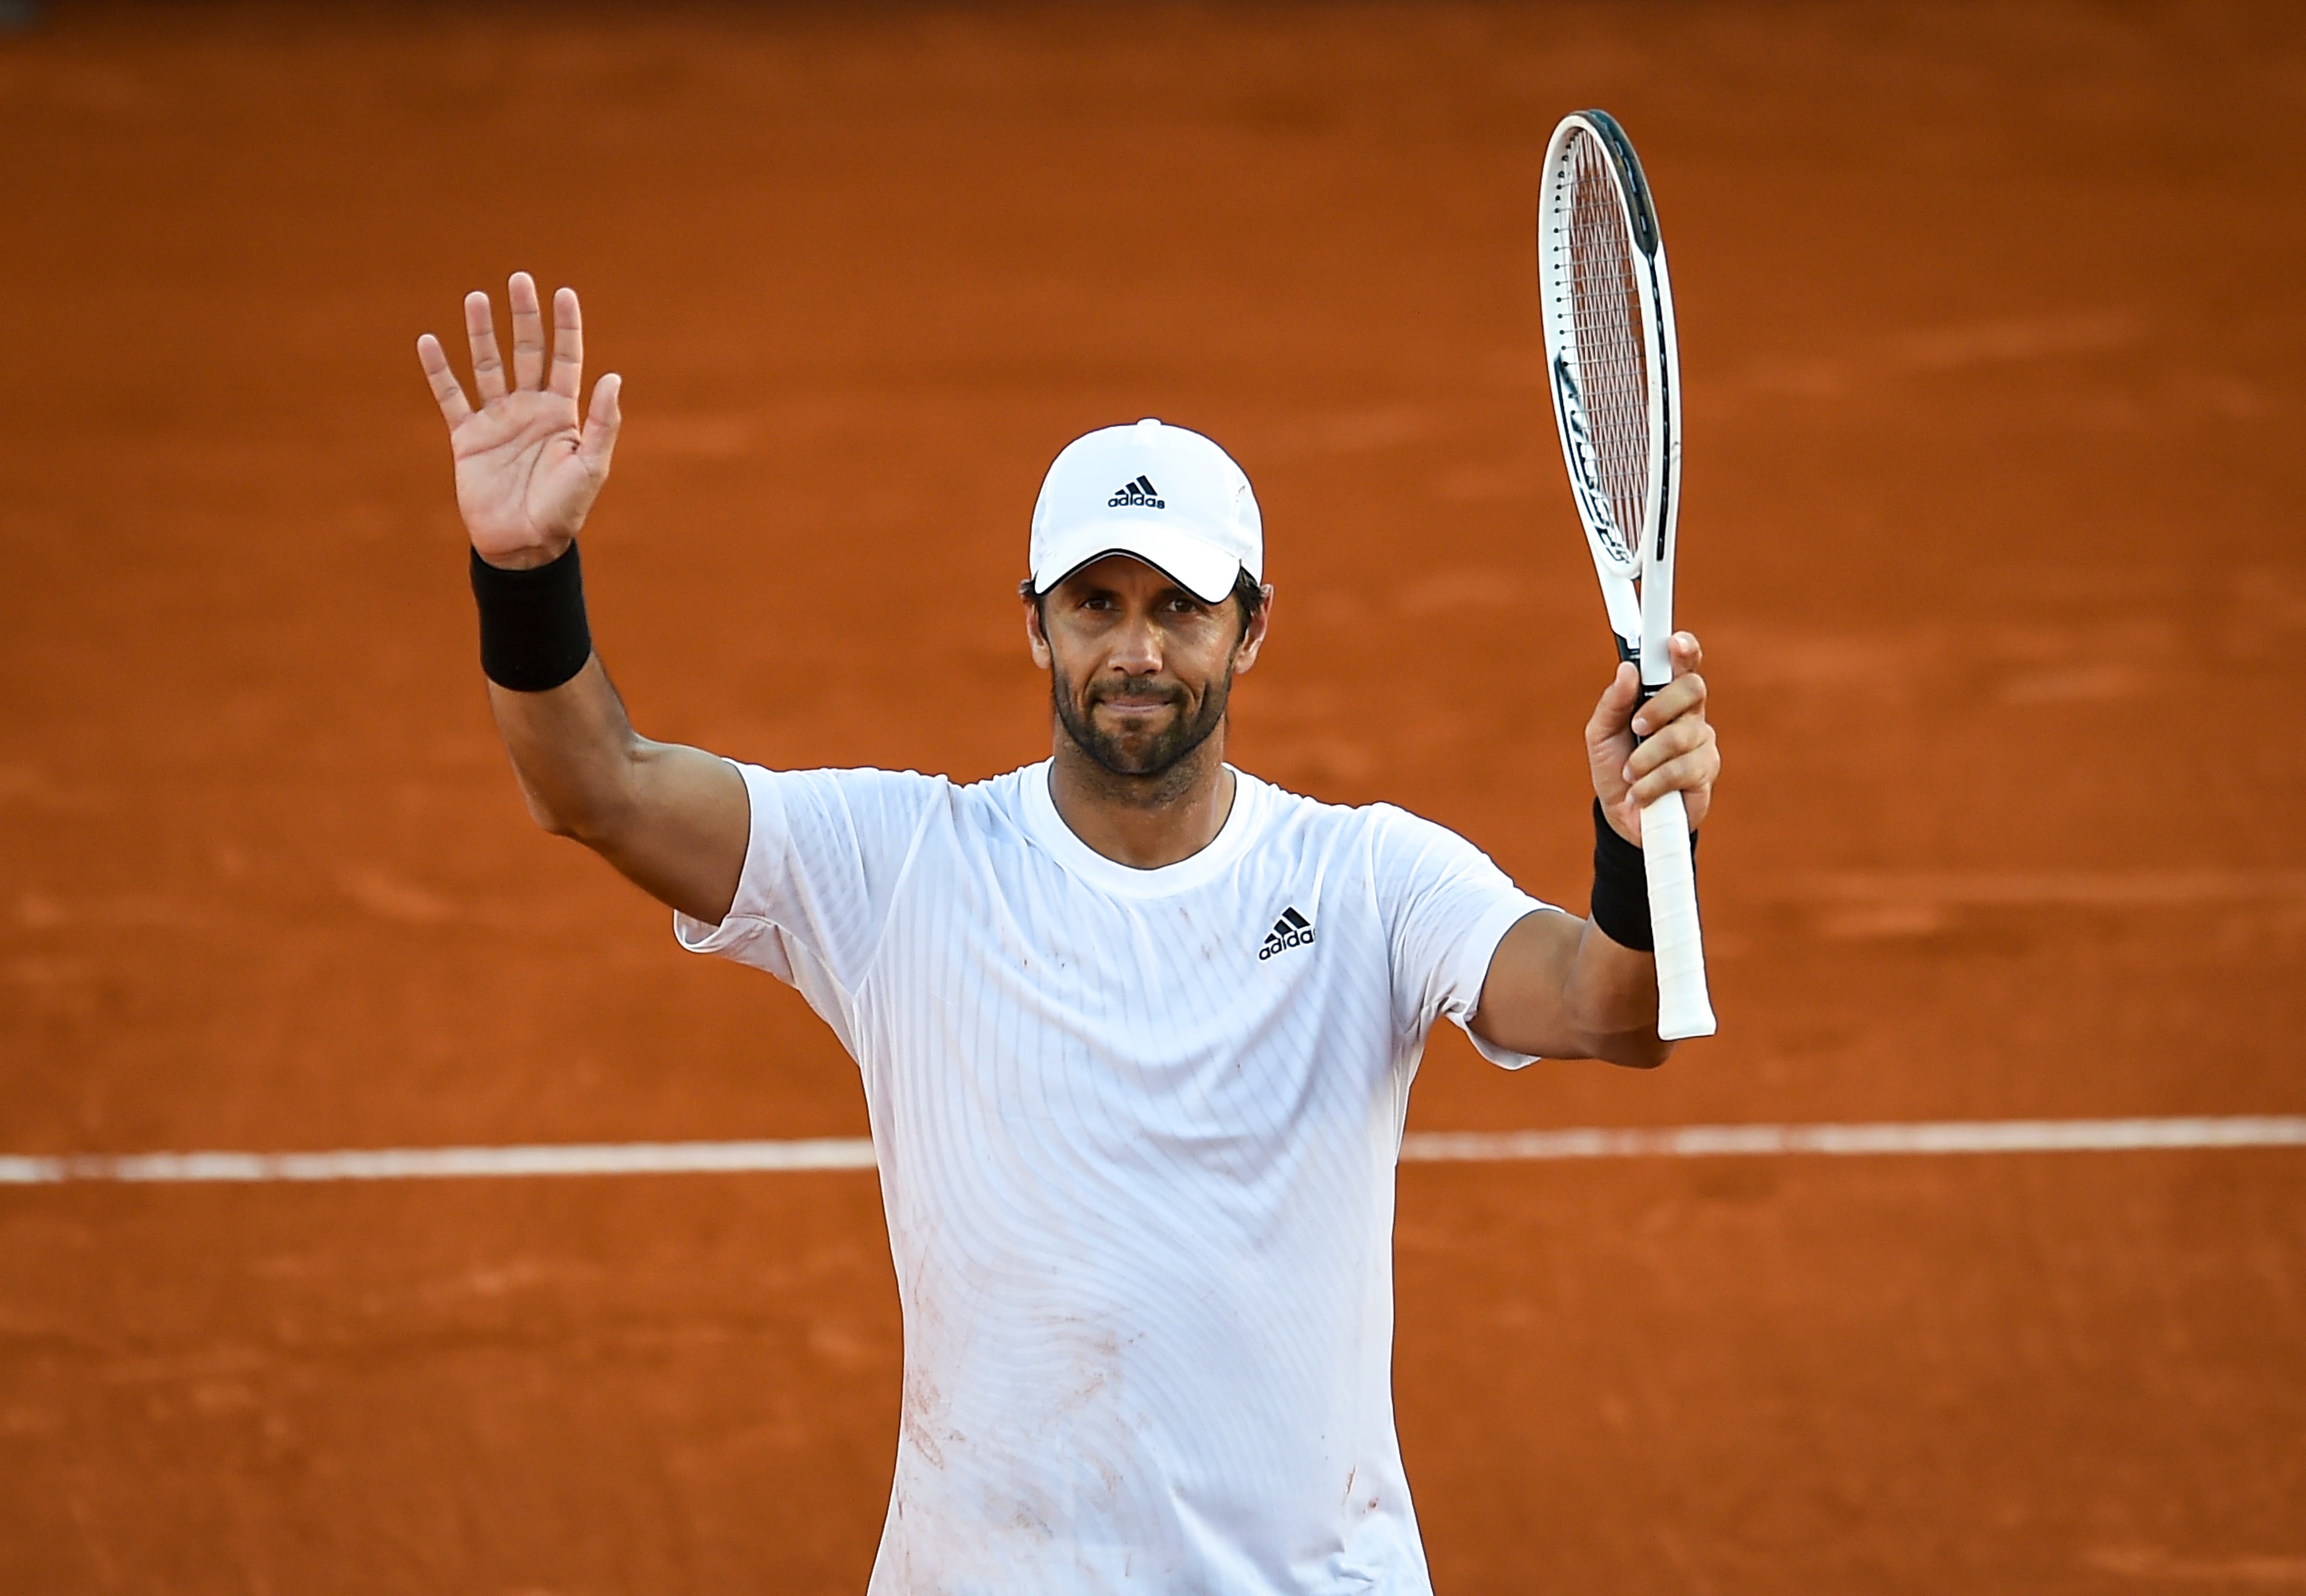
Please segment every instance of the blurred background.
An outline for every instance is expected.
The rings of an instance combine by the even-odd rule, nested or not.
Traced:
[[[1561,113],[1605,106],[1640,146],[1672,252],[1689,409],[1680,610],[1704,641],[1729,767],[1702,858],[1721,1034],[1651,1076],[1564,1064],[1506,1076],[1437,1035],[1412,1106],[1414,1129],[2306,1114],[2306,744],[2287,679],[2306,634],[2304,457],[2306,28],[2293,7],[2223,3],[883,5],[109,5],[0,10],[0,1155],[861,1136],[854,1067],[790,991],[674,949],[662,910],[527,822],[485,714],[444,439],[412,347],[516,269],[584,294],[591,371],[625,373],[627,431],[585,544],[595,637],[645,732],[784,766],[869,763],[981,777],[1045,755],[1047,715],[1012,598],[1039,474],[1078,431],[1153,414],[1217,437],[1257,481],[1279,596],[1273,642],[1236,696],[1238,763],[1326,800],[1398,802],[1464,831],[1539,894],[1581,903],[1590,846],[1578,731],[1612,660],[1541,387],[1531,232],[1538,161]],[[1441,1591],[2306,1591],[2306,1152],[2242,1148],[1928,1158],[1637,1160],[1405,1168],[1398,1236],[1400,1427]],[[0,1588],[22,1592],[861,1591],[886,1500],[899,1391],[896,1306],[873,1176],[840,1173],[360,1184],[0,1186]]]

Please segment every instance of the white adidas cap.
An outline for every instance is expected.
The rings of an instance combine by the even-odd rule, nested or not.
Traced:
[[[1074,440],[1058,455],[1045,478],[1032,519],[1029,558],[1033,592],[1046,593],[1078,568],[1107,554],[1126,553],[1158,568],[1205,602],[1216,604],[1227,595],[1241,572],[1262,579],[1261,518],[1249,480],[1219,446],[1197,432],[1148,418],[1134,424],[1103,428]]]

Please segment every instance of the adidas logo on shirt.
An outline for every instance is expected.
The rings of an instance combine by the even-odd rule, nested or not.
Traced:
[[[1290,906],[1277,921],[1257,955],[1262,962],[1288,949],[1312,943],[1315,939],[1315,926],[1294,908]]]
[[[1146,476],[1141,475],[1131,482],[1124,483],[1108,500],[1108,508],[1129,506],[1166,509],[1166,503]]]

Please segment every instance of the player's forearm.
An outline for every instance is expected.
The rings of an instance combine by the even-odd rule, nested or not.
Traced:
[[[1566,1023],[1580,1039],[1582,1054],[1629,1067],[1653,1068],[1667,1061],[1674,1046],[1657,1036],[1658,994],[1654,958],[1651,953],[1621,946],[1588,920],[1581,923],[1582,933],[1562,984],[1562,1011]]]
[[[578,555],[572,545],[559,559],[516,572],[474,559],[470,564],[481,621],[482,661],[495,716],[531,815],[547,831],[580,841],[645,891],[682,913],[715,924],[726,916],[734,900],[749,843],[749,798],[743,779],[730,764],[701,750],[651,742],[636,735],[593,648],[584,610]]]
[[[1588,921],[1559,911],[1543,910],[1528,914],[1507,932],[1494,952],[1471,1028],[1481,1038],[1509,1051],[1553,1059],[1594,1058],[1644,1069],[1663,1063],[1671,1047],[1657,1039],[1655,968],[1649,955],[1618,944]]]
[[[488,687],[491,708],[531,815],[542,829],[599,847],[615,834],[619,819],[636,808],[636,772],[641,743],[596,655],[566,683],[546,691],[518,692],[491,682]]]

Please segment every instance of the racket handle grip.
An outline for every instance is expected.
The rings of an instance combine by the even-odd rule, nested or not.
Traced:
[[[1709,999],[1686,809],[1681,792],[1670,791],[1640,811],[1660,1003],[1658,1034],[1662,1040],[1675,1040],[1714,1035],[1717,1024]]]

